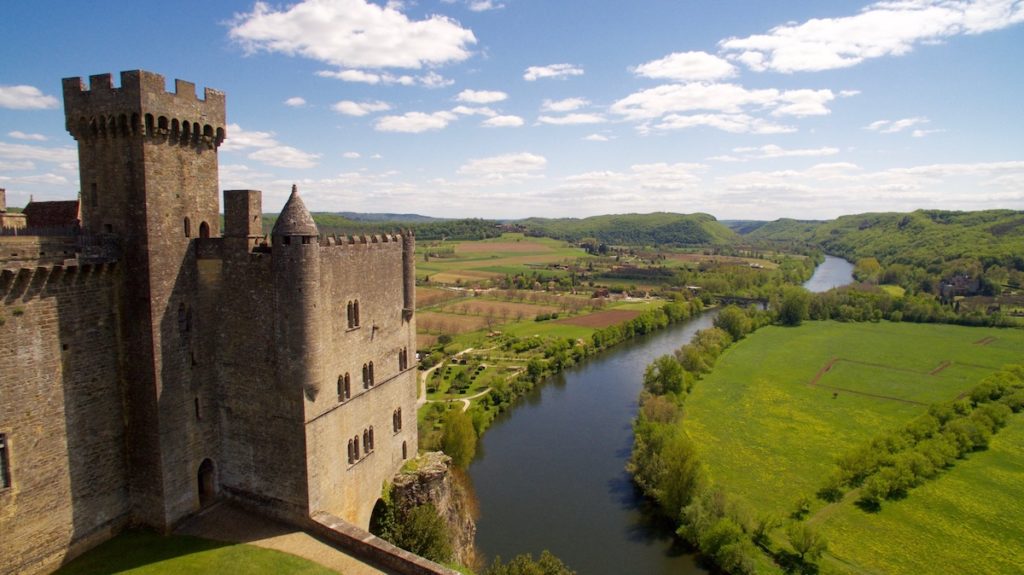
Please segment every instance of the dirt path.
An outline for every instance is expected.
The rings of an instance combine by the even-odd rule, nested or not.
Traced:
[[[880,367],[917,374],[918,373],[910,370],[905,370],[888,366],[833,357],[817,372],[808,385],[813,387],[862,396],[893,401],[915,405],[927,406],[928,404],[916,401],[890,396],[876,394],[844,388],[826,385],[820,383],[821,378],[826,374],[840,361],[869,366]]]
[[[984,346],[988,345],[996,340],[996,338],[994,337],[987,337],[974,342],[972,342],[976,345]]]
[[[260,516],[226,503],[219,503],[188,520],[175,531],[180,534],[190,535],[218,541],[250,544],[287,553],[308,559],[344,575],[397,575],[393,572],[368,565],[346,551],[340,549],[295,527]]]
[[[948,361],[943,361],[935,368],[929,372],[929,375],[933,376],[938,374],[952,365],[952,362],[947,360]]]

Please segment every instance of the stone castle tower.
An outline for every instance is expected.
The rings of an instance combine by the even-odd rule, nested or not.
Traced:
[[[225,95],[210,88],[198,99],[193,84],[177,80],[172,94],[159,74],[123,71],[117,88],[108,74],[63,81],[67,129],[79,144],[81,230],[56,237],[24,229],[16,236],[0,236],[0,472],[0,532],[5,533],[0,573],[41,571],[135,523],[166,530],[218,498],[228,498],[291,521],[306,521],[313,513],[328,513],[364,529],[383,486],[416,451],[414,281],[414,239],[411,234],[367,236],[322,236],[295,187],[268,239],[263,232],[260,191],[224,191],[224,234],[220,230],[217,149],[226,137]]]

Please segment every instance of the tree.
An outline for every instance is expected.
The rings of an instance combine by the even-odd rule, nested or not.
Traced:
[[[396,526],[396,545],[432,561],[443,563],[450,561],[453,553],[451,543],[445,523],[431,502],[413,508],[407,513],[404,521],[399,522]]]
[[[783,325],[792,326],[799,326],[803,321],[809,317],[809,305],[810,299],[808,291],[801,287],[790,287],[783,292],[778,314],[779,320]]]
[[[483,575],[577,575],[559,559],[548,551],[544,550],[537,561],[534,561],[531,554],[522,554],[515,557],[507,564],[502,563],[500,557],[496,557],[491,566],[485,571]]]
[[[813,560],[826,551],[827,547],[827,542],[817,531],[805,522],[792,523],[787,530],[788,540],[798,555],[801,561]]]
[[[678,394],[686,388],[685,379],[685,373],[682,366],[672,355],[667,354],[659,357],[647,367],[644,374],[643,385],[650,393],[657,395],[664,395],[669,393]]]
[[[737,341],[751,331],[751,320],[744,311],[735,305],[729,305],[722,310],[714,320],[714,326],[724,330],[730,335],[733,341]]]
[[[446,418],[442,440],[442,451],[452,458],[454,464],[461,468],[466,468],[472,460],[475,454],[477,438],[471,417],[460,409],[456,409]]]

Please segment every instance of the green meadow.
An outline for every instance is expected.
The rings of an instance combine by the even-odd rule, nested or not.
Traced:
[[[929,403],[955,399],[1002,365],[1024,362],[1024,331],[930,324],[810,322],[798,328],[765,327],[725,351],[712,372],[697,383],[686,404],[685,429],[697,443],[711,479],[745,507],[759,514],[790,515],[802,497],[812,499],[811,519],[828,538],[831,552],[821,564],[824,572],[895,573],[949,572],[952,564],[961,572],[1012,572],[1008,565],[1024,565],[1024,509],[1024,421],[1013,415],[1011,425],[996,435],[990,449],[972,455],[899,501],[887,501],[879,513],[868,514],[854,505],[855,496],[828,507],[814,496],[832,470],[836,456],[925,412]]]

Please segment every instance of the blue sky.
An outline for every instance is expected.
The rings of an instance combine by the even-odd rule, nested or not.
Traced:
[[[0,33],[0,186],[8,190],[8,204],[73,197],[79,189],[74,140],[64,131],[60,78],[143,69],[227,93],[228,139],[220,149],[221,188],[262,189],[265,212],[279,210],[295,182],[314,211],[412,212],[439,217],[552,217],[661,211],[710,213],[721,219],[830,218],[849,213],[918,209],[1024,208],[1024,0],[897,0],[882,2],[816,2],[504,0],[307,0],[303,2],[98,0],[87,2],[38,0],[5,4]]]

